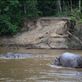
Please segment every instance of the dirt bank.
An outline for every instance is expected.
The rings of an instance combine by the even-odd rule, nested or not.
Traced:
[[[68,49],[69,47],[67,43],[68,42],[67,39],[69,37],[68,30],[69,32],[71,27],[73,31],[74,26],[70,20],[69,18],[56,18],[50,17],[46,17],[44,18],[40,18],[35,21],[25,22],[25,27],[24,25],[23,32],[21,33],[19,33],[13,37],[1,37],[0,40],[0,46],[4,46],[4,47],[6,46],[11,47],[15,46],[19,47],[34,48],[52,48],[61,49],[59,48],[64,49],[62,48]],[[26,31],[27,27],[28,29],[30,30]]]

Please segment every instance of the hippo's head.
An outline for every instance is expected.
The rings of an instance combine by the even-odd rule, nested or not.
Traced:
[[[54,63],[54,65],[56,65],[60,66],[61,65],[60,62],[60,57],[56,57]]]

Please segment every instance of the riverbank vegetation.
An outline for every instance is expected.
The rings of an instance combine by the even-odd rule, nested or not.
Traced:
[[[20,31],[23,26],[23,23],[25,19],[34,19],[40,17],[47,17],[51,16],[58,17],[71,17],[72,20],[75,20],[78,21],[78,19],[81,24],[82,20],[82,0],[0,0],[0,35],[11,35],[15,34],[19,31]]]

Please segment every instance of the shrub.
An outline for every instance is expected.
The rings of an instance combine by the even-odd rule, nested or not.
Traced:
[[[1,18],[0,21],[0,35],[12,35],[16,33],[17,31],[17,26],[13,24],[5,17],[3,18]]]

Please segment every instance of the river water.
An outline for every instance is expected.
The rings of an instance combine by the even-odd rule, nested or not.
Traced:
[[[2,53],[0,54],[9,52],[22,53],[29,53],[30,56],[31,54],[31,56],[25,59],[0,59],[0,82],[82,82],[82,69],[80,68],[81,69],[69,68],[61,67],[57,67],[53,65],[52,65],[54,61],[55,57],[65,52],[70,52],[78,54],[82,54],[82,51],[80,50],[56,50],[52,49],[54,50],[48,49],[19,49],[11,50],[13,49],[9,50],[5,49],[0,49],[0,53]]]

